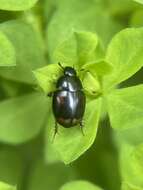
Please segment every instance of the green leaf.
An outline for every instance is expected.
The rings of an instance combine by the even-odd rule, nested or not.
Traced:
[[[113,68],[111,75],[109,75],[105,76],[104,84],[105,88],[111,88],[132,76],[135,73],[143,66],[143,53],[142,55],[143,49],[143,28],[129,28],[131,29],[126,29],[117,34],[112,40],[108,47],[108,48],[105,60],[111,64],[112,64]]]
[[[33,27],[21,21],[10,21],[4,23],[0,25],[0,30],[6,35],[13,45],[15,49],[16,55],[16,60],[17,64],[16,67],[8,68],[1,68],[0,71],[0,75],[5,78],[8,79],[17,81],[22,82],[33,84],[35,81],[34,82],[34,77],[32,73],[32,70],[36,69],[45,65],[44,53],[43,48],[39,39],[39,37]]]
[[[56,163],[61,162],[60,155],[59,154],[55,149],[52,143],[48,141],[50,140],[48,139],[47,135],[44,136],[46,136],[45,141],[44,152],[45,162],[48,164],[52,164]]]
[[[88,63],[83,66],[82,69],[84,69],[88,71],[94,75],[105,76],[103,75],[110,74],[112,70],[112,66],[104,60],[97,60],[99,61],[94,62],[96,61]]]
[[[46,97],[37,93],[32,93],[34,94],[24,95],[22,96],[17,98],[13,98],[8,100],[6,100],[0,103],[0,124],[1,122],[0,131],[0,141],[8,143],[16,144],[25,142],[25,141],[29,140],[37,135],[40,131],[43,126],[45,117],[47,116],[47,110],[48,106]]]
[[[72,65],[79,67],[79,68],[83,66],[85,63],[92,62],[96,62],[94,61],[99,59],[99,58],[103,56],[103,51],[99,43],[98,36],[97,38],[96,34],[89,32],[79,32],[75,31],[77,32],[73,32],[73,34],[65,41],[59,45],[56,49],[54,53],[54,62],[59,62],[68,64],[74,66]]]
[[[65,40],[72,34],[73,30],[76,31],[85,31],[90,32],[97,33],[102,40],[103,44],[106,46],[113,35],[114,34],[121,28],[120,24],[119,24],[113,20],[106,10],[100,8],[96,3],[98,1],[88,0],[71,0],[70,3],[66,1],[61,1],[58,3],[59,7],[53,11],[52,19],[50,21],[47,26],[47,48],[49,52],[50,57],[53,58],[53,53],[57,46],[63,42]],[[46,8],[45,13],[45,14],[49,14],[47,10]]]
[[[137,187],[141,187],[143,188],[143,169],[143,164],[142,166],[143,159],[142,157],[143,153],[143,144],[141,144],[137,146],[132,146],[128,144],[123,143],[119,152],[120,157],[119,158],[119,163],[121,175],[122,182],[123,181],[127,182]]]
[[[126,182],[124,182],[123,181],[121,190],[143,190],[143,188],[138,187]]]
[[[16,190],[16,187],[10,185],[2,182],[0,182],[0,190]]]
[[[59,62],[64,66],[71,66],[75,68],[76,68],[78,76],[82,78],[84,82],[84,89],[89,92],[88,93],[92,95],[92,91],[96,92],[100,91],[100,86],[97,75],[100,76],[110,73],[112,67],[107,63],[103,60],[98,60],[103,54],[102,50],[100,48],[98,43],[98,39],[96,35],[92,33],[88,32],[74,32],[72,36],[60,45],[58,47],[55,51],[55,61],[53,62]],[[63,72],[59,65],[57,64],[51,64],[47,66],[34,71],[35,76],[39,85],[43,90],[46,93],[50,92],[55,90],[54,85],[56,82],[58,78],[62,73]],[[88,87],[90,83],[93,83],[92,88]],[[89,78],[89,70],[92,75],[92,80],[90,76]]]
[[[94,141],[96,136],[99,119],[101,106],[101,99],[97,99],[87,102],[85,115],[83,119],[84,120],[84,124],[83,131],[84,129],[85,137],[81,132],[80,127],[78,126],[72,128],[66,129],[59,125],[58,132],[55,137],[54,142],[53,141],[54,130],[55,125],[54,118],[52,113],[52,109],[49,113],[49,117],[47,125],[46,133],[46,137],[51,143],[53,142],[53,145],[53,146],[58,153],[62,161],[67,164],[75,160],[80,156],[92,145]]]
[[[130,20],[130,26],[133,27],[142,27],[143,25],[143,19],[142,21],[143,14],[143,9],[138,9],[140,10],[137,9],[133,14]]]
[[[49,93],[53,91],[54,89],[55,91],[55,89],[54,85],[58,78],[62,72],[62,71],[59,65],[57,64],[48,64],[50,65],[41,68],[34,71],[33,72],[35,76],[35,77],[37,80],[37,82],[44,92],[48,94]]]
[[[4,99],[9,98],[15,97],[17,96],[21,96],[21,95],[33,92],[33,87],[32,89],[31,85],[29,85],[22,83],[16,82],[9,80],[1,79],[1,87],[4,94]]]
[[[28,180],[28,186],[27,190],[46,190],[48,189],[57,190],[65,183],[76,178],[76,173],[73,168],[69,166],[65,166],[64,164],[60,163],[50,164],[46,165],[43,161],[44,160],[37,160],[32,166]]]
[[[141,144],[137,146],[134,151],[132,155],[132,160],[134,161],[132,161],[134,172],[134,174],[138,174],[135,176],[139,176],[138,180],[140,177],[140,180],[143,176],[143,172],[142,174],[143,168],[143,164],[142,166],[143,160],[143,156],[142,158],[143,152],[143,144]],[[143,188],[143,182],[141,179],[141,184]]]
[[[0,0],[0,9],[5,10],[18,11],[30,9],[38,0],[17,0],[19,1],[15,0],[5,0],[7,1],[3,0]]]
[[[24,169],[23,165],[23,161],[21,157],[21,156],[18,151],[14,150],[11,148],[2,148],[1,146],[0,155],[0,181],[2,181],[8,184],[10,184],[19,188],[21,184],[21,182],[23,175]]]
[[[132,12],[138,8],[139,8],[138,4],[132,0],[113,0],[115,1],[109,0],[108,2],[109,6],[108,4],[109,8],[108,8],[109,10],[111,15],[118,16],[118,17],[120,16],[122,18],[127,19],[127,15],[132,13]]]
[[[100,190],[102,189],[98,187],[90,182],[81,180],[77,180],[79,181],[74,181],[67,183],[60,188],[60,190],[74,190],[72,189],[77,190],[82,190],[80,189],[85,190]]]
[[[0,31],[0,66],[14,66],[16,65],[16,61],[15,50],[13,46],[6,36]]]
[[[143,122],[143,103],[142,99],[143,93],[143,85],[138,85],[136,86],[130,87],[118,90],[114,90],[112,93],[107,96],[107,106],[111,124],[112,127],[120,130],[123,129],[127,129],[133,127],[142,126]]]
[[[127,129],[125,130],[119,130],[117,131],[116,129],[116,140],[120,140],[118,141],[122,143],[123,142],[129,143],[128,144],[136,146],[142,143],[143,143],[143,128],[139,125],[140,126],[135,126]]]
[[[91,72],[85,72],[83,78],[82,82],[83,88],[87,96],[88,95],[92,97],[96,97],[95,98],[99,96],[99,94],[100,96],[102,92],[101,91],[101,86],[98,80],[98,77],[94,74],[96,73],[92,74]]]
[[[143,0],[133,0],[136,2],[143,4]]]

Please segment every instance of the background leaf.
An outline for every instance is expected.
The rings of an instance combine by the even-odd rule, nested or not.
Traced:
[[[19,11],[28,9],[32,7],[37,1],[38,0],[17,0],[19,1],[15,0],[6,0],[6,1],[4,0],[0,0],[0,9],[5,10]]]
[[[114,86],[118,84],[132,76],[134,74],[142,67],[143,63],[142,61],[143,57],[142,50],[143,52],[143,46],[141,42],[143,41],[143,28],[129,28],[131,29],[126,29],[117,34],[112,40],[108,47],[108,48],[105,61],[106,59],[111,65],[112,63],[113,69],[111,75],[105,76],[104,84],[106,88]]]
[[[106,10],[102,9],[99,5],[100,3],[96,1],[90,0],[89,1],[85,0],[71,0],[70,3],[65,0],[64,1],[56,2],[54,6],[53,10],[51,14],[52,15],[52,19],[47,21],[49,21],[47,27],[47,48],[49,52],[50,58],[53,58],[53,53],[56,47],[65,40],[72,34],[73,30],[76,31],[85,31],[90,32],[97,33],[102,40],[102,41],[105,46],[107,45],[109,41],[116,32],[122,28],[122,26],[118,23],[113,20]],[[45,15],[49,14],[48,13],[47,9],[45,9]],[[47,5],[48,9],[50,8]]]
[[[16,190],[16,187],[10,185],[2,182],[0,182],[0,190]]]
[[[124,182],[123,181],[121,190],[142,190],[142,188],[135,186],[126,182]]]
[[[116,0],[112,1],[112,0],[107,1],[105,0],[105,3],[106,1],[108,5],[105,6],[108,6],[108,9],[111,15],[114,15],[116,17],[120,17],[125,19],[124,22],[128,21],[127,20],[127,15],[129,15],[133,12],[138,8],[140,8],[140,5],[133,0]],[[126,24],[127,26],[127,23]]]
[[[132,15],[130,19],[130,26],[133,27],[142,27],[143,26],[143,22],[142,18],[143,14],[143,9],[137,9]]]
[[[102,189],[93,184],[87,181],[78,180],[80,181],[76,181],[70,182],[62,186],[64,187],[60,188],[60,190],[74,190],[72,189],[77,190],[100,190]]]
[[[43,49],[43,46],[40,41],[35,30],[30,25],[23,22],[17,21],[10,21],[4,23],[0,25],[0,30],[6,35],[13,45],[15,49],[16,55],[16,59],[17,63],[16,67],[10,68],[4,68],[0,69],[0,75],[5,78],[16,81],[23,82],[30,84],[32,84],[36,81],[34,81],[34,77],[32,73],[32,69],[33,70],[40,67],[45,65],[45,61]]]
[[[136,187],[136,188],[139,187],[142,189],[143,187],[143,180],[142,182],[143,175],[142,171],[143,169],[142,162],[143,144],[141,144],[137,146],[132,146],[128,144],[124,143],[122,143],[119,149],[119,162],[121,174],[121,177],[122,181],[128,182],[130,187],[130,183],[132,188],[133,188],[132,185]]]
[[[110,74],[112,70],[112,66],[108,63],[101,59],[102,60],[98,60],[98,61],[85,64],[82,68],[88,71],[94,75],[105,76],[103,75]]]
[[[131,145],[134,146],[136,146],[142,143],[143,143],[143,132],[142,134],[143,129],[142,129],[141,125],[138,125],[130,128],[128,128],[124,130],[116,130],[116,134],[115,139],[119,139],[118,140],[120,139],[120,141]]]
[[[73,31],[73,34],[65,41],[58,46],[54,52],[54,58],[55,58],[54,62],[59,62],[68,64],[74,66],[72,65],[79,67],[77,68],[81,68],[85,63],[92,62],[99,59],[103,56],[103,50],[99,42],[98,37],[94,34],[90,32],[83,32]]]
[[[45,138],[44,154],[45,163],[50,164],[58,163],[61,162],[61,159],[59,154],[55,149],[52,143],[48,141],[50,140],[47,138]]]
[[[142,110],[143,105],[142,98],[141,98],[143,94],[143,85],[136,85],[138,86],[130,87],[113,91],[107,98],[107,103],[108,111],[110,119],[111,125],[112,127],[120,130],[123,129],[128,129],[128,128],[140,126],[141,128],[143,121],[143,108]]]
[[[74,171],[72,167],[68,166],[63,165],[65,164],[59,163],[51,164],[47,165],[44,163],[42,159],[38,160],[33,164],[33,165],[32,169],[30,173],[28,184],[28,190],[46,190],[49,188],[51,188],[53,190],[59,190],[59,189],[61,186],[62,185],[68,181],[73,180],[74,180],[76,176],[76,172]]]
[[[15,144],[22,143],[36,136],[40,131],[44,124],[44,122],[47,112],[48,104],[47,106],[47,101],[46,97],[41,95],[37,93],[32,93],[34,94],[30,94],[15,98],[3,101],[0,104],[0,124],[1,122],[0,131],[0,141]]]
[[[143,4],[143,0],[133,0],[139,3]]]
[[[14,66],[16,65],[16,61],[15,50],[13,46],[9,40],[7,38],[1,31],[0,33],[0,66]]]
[[[2,181],[6,183],[10,184],[14,186],[20,187],[23,175],[24,168],[23,166],[23,162],[22,158],[17,150],[15,150],[8,148],[2,148],[1,146],[0,155],[0,181]]]

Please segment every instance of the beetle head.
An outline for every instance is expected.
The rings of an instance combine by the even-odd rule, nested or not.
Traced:
[[[65,67],[64,70],[64,75],[67,76],[76,76],[76,72],[74,68],[70,67]]]

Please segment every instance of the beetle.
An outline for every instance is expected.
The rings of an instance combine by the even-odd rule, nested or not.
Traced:
[[[70,128],[75,126],[79,124],[82,133],[84,136],[83,127],[83,118],[85,110],[86,102],[86,97],[84,92],[83,89],[82,83],[77,74],[76,70],[72,67],[68,66],[64,67],[59,63],[58,63],[60,67],[61,67],[63,71],[63,75],[59,77],[59,78],[56,83],[56,90],[48,95],[53,97],[52,106],[53,112],[55,119],[55,129],[54,138],[58,130],[58,124],[62,125],[65,128]]]

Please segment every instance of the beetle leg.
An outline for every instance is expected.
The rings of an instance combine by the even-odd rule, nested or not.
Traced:
[[[83,68],[81,69],[79,70],[81,71],[85,71],[85,69]]]
[[[56,120],[55,123],[55,128],[53,138],[53,143],[55,138],[55,137],[58,131],[58,125]]]
[[[84,125],[83,124],[83,120],[81,120],[80,123],[80,128],[83,136],[85,136],[84,130],[83,129]]]

